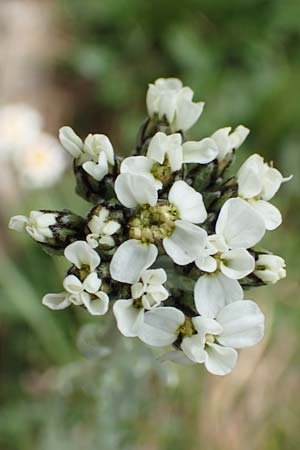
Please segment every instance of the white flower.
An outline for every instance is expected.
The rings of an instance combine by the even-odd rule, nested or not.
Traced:
[[[99,254],[93,249],[90,246],[86,241],[77,241],[65,247],[64,254],[66,259],[70,262],[75,265],[77,269],[81,269],[88,266],[89,271],[92,272],[98,267],[101,261]]]
[[[62,127],[59,131],[59,138],[64,148],[70,153],[72,157],[77,159],[81,163],[84,170],[92,177],[98,181],[101,181],[109,172],[109,166],[114,166],[114,151],[111,143],[108,137],[102,134],[89,134],[83,143],[82,139],[69,127]]]
[[[88,227],[91,233],[87,235],[87,241],[92,248],[98,247],[98,245],[102,245],[112,247],[116,244],[112,236],[119,230],[121,226],[118,222],[113,220],[109,220],[109,210],[103,206],[97,214],[93,214],[92,218],[88,221]]]
[[[166,169],[168,169],[172,172],[178,171],[181,169],[183,160],[182,145],[181,147],[182,137],[179,133],[168,135],[161,132],[157,132],[150,142],[146,156],[136,156],[125,158],[121,165],[121,173],[142,174],[154,182],[157,189],[161,189],[163,185],[162,181],[158,178],[154,167],[158,164],[161,166],[166,165]]]
[[[218,152],[217,159],[220,161],[224,159],[227,155],[233,151],[233,149],[238,149],[243,143],[249,134],[250,130],[242,125],[239,125],[231,134],[231,127],[227,127],[219,129],[209,137],[214,141],[218,148]]]
[[[128,337],[134,337],[139,335],[139,331],[144,321],[144,314],[146,310],[151,310],[158,307],[162,302],[168,298],[169,294],[165,287],[163,285],[167,279],[167,275],[163,269],[154,269],[152,270],[145,270],[141,276],[141,280],[131,286],[131,292],[132,298],[128,299],[119,299],[114,305],[113,311],[117,321],[117,325],[122,334]]]
[[[262,338],[264,334],[264,317],[258,306],[253,302],[249,300],[241,300],[229,304],[224,307],[219,309],[215,318],[200,316],[192,318],[192,322],[197,334],[190,336],[184,337],[181,344],[181,349],[189,359],[195,363],[203,363],[208,371],[216,375],[225,375],[231,372],[236,364],[238,354],[235,350],[256,345]]]
[[[181,265],[185,265],[195,260],[201,253],[206,242],[207,235],[205,231],[196,225],[203,222],[207,218],[207,213],[203,202],[202,195],[195,190],[182,180],[179,180],[174,183],[169,192],[167,208],[171,211],[167,213],[170,229],[167,235],[162,240],[163,245],[167,254],[172,258],[174,262]],[[135,283],[148,260],[149,255],[154,256],[153,263],[157,255],[156,247],[152,243],[144,244],[135,239],[131,239],[122,244],[115,253],[111,261],[110,270],[112,278],[118,281],[130,283]],[[119,175],[115,183],[115,191],[120,202],[127,207],[135,207],[139,205],[148,204],[155,206],[157,202],[157,191],[155,185],[151,180],[144,176],[126,173]]]
[[[42,125],[42,117],[36,110],[25,104],[10,104],[0,107],[0,134],[1,138],[0,145],[0,160],[3,158],[10,158],[20,152],[26,146],[32,143],[41,131]]]
[[[157,317],[157,309],[145,314],[144,320],[146,324],[144,334],[140,333],[141,340],[153,346],[167,345],[174,342],[181,336],[180,350],[170,352],[163,356],[162,360],[171,360],[180,364],[197,363],[203,363],[209,372],[218,375],[227,375],[235,367],[238,355],[236,349],[246,348],[254,345],[260,341],[264,334],[264,316],[259,308],[252,300],[242,300],[242,292],[241,299],[236,291],[230,299],[230,291],[228,299],[222,298],[222,291],[219,291],[219,295],[209,299],[201,294],[201,303],[196,299],[196,307],[201,316],[185,320],[184,315],[180,312],[175,315],[173,311],[169,312],[170,320],[166,326],[161,317]],[[165,338],[161,343],[160,335],[168,336],[169,340]],[[178,317],[178,321],[174,321],[174,317]],[[195,291],[195,295],[200,294]]]
[[[97,278],[96,273],[90,273],[83,283],[74,275],[67,276],[64,281],[64,286],[67,291],[56,294],[46,294],[43,298],[42,303],[46,306],[53,310],[59,310],[64,309],[73,304],[79,306],[84,305],[91,315],[103,315],[108,311],[109,299],[108,295],[106,293],[99,290],[101,286],[101,280]],[[93,284],[98,285],[98,290],[92,288]],[[95,280],[92,280],[93,276]]]
[[[238,194],[249,202],[262,217],[264,219],[266,230],[273,230],[281,224],[282,220],[280,212],[277,208],[268,202],[273,198],[283,182],[289,181],[292,177],[284,178],[278,170],[268,165],[260,155],[254,154],[247,159],[238,171]]]
[[[40,211],[31,211],[29,217],[22,215],[13,216],[10,220],[9,224],[9,228],[15,231],[20,232],[26,231],[33,239],[44,244],[48,239],[53,237],[53,233],[50,227],[56,223],[57,214],[53,213],[47,213]]]
[[[286,267],[284,259],[280,257],[275,255],[261,254],[256,261],[254,274],[259,278],[265,283],[275,284],[278,281],[286,277],[286,272],[285,267]]]
[[[215,228],[216,234],[208,237],[207,245],[205,250],[195,262],[199,269],[211,273],[220,271],[226,276],[233,279],[239,279],[244,277],[254,270],[255,262],[253,257],[246,249],[250,248],[260,241],[264,234],[265,230],[264,224],[259,214],[257,214],[249,204],[243,200],[238,198],[234,198],[226,201],[221,210],[218,217]]]
[[[86,160],[82,165],[83,169],[92,177],[98,181],[101,181],[109,172],[109,165],[114,166],[114,151],[111,143],[108,137],[102,134],[97,134],[93,135],[91,134],[85,139],[84,146],[84,156]]]
[[[156,113],[160,119],[166,117],[170,126],[173,131],[185,131],[193,126],[200,116],[203,110],[204,104],[203,102],[195,103],[192,101],[193,95],[193,91],[188,87],[183,87],[182,82],[175,78],[171,78],[165,79],[161,78],[156,80],[154,84],[150,84],[148,89],[146,102],[149,116],[153,117]]]
[[[102,315],[106,313],[108,309],[109,299],[107,294],[100,290],[102,281],[94,270],[100,265],[100,256],[84,241],[76,241],[65,248],[65,255],[66,259],[75,265],[77,269],[83,270],[86,274],[80,275],[80,278],[73,274],[68,275],[64,280],[63,285],[66,291],[58,294],[46,294],[43,299],[43,304],[54,310],[58,310],[63,309],[72,304],[77,305],[84,305],[92,315]]]
[[[24,145],[23,149],[16,154],[14,158],[14,164],[21,181],[21,182],[25,187],[38,188],[50,186],[57,182],[62,175],[66,167],[66,159],[57,140],[50,135],[45,133],[41,133],[36,135],[35,139],[28,145]]]

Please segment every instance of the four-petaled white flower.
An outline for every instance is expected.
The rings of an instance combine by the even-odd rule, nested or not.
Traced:
[[[235,367],[238,355],[236,349],[246,348],[254,345],[262,339],[264,332],[264,315],[256,304],[249,300],[237,300],[227,304],[224,298],[222,302],[219,297],[215,303],[204,298],[199,311],[200,315],[187,320],[181,310],[172,307],[159,308],[145,313],[143,324],[140,328],[139,337],[145,343],[154,346],[161,347],[172,344],[180,338],[180,350],[170,352],[163,356],[162,360],[172,360],[178,363],[186,364],[193,363],[203,363],[209,372],[218,375],[227,375]]]
[[[39,242],[44,243],[48,241],[46,240],[53,237],[53,233],[50,227],[56,223],[57,214],[53,213],[49,213],[40,211],[31,211],[29,217],[22,215],[13,216],[10,220],[9,224],[9,228],[15,231],[20,232],[26,231],[33,239]]]
[[[75,158],[79,161],[85,171],[93,178],[98,181],[101,181],[109,172],[109,166],[113,166],[115,162],[114,159],[114,151],[111,143],[108,137],[102,134],[89,134],[83,143],[81,139],[70,127],[64,126],[59,131],[59,139],[64,148]]]
[[[111,247],[115,247],[115,242],[112,236],[119,230],[121,226],[118,222],[113,220],[109,220],[109,210],[103,206],[98,213],[94,214],[88,223],[88,227],[91,232],[86,237],[87,241],[92,248],[96,248],[100,245]]]
[[[180,131],[180,130],[185,131],[192,127],[198,119],[203,111],[204,104],[203,102],[193,103],[193,91],[188,87],[183,87],[182,83],[179,79],[173,78],[164,79],[164,77],[156,80],[154,84],[150,84],[147,93],[147,97],[146,99],[149,116],[152,117],[157,114],[160,119],[166,118],[173,132]]]
[[[100,290],[102,284],[102,280],[98,276],[95,270],[100,264],[101,260],[97,252],[91,248],[87,242],[83,241],[76,241],[65,248],[65,258],[79,269],[80,277],[73,274],[67,275],[63,283],[65,291],[57,294],[46,294],[43,298],[43,304],[54,310],[60,310],[66,308],[72,304],[77,305],[84,305],[91,315],[103,315],[107,312],[109,303],[109,298],[107,294]]]
[[[216,234],[208,237],[207,245],[203,253],[194,261],[198,268],[204,272],[215,273],[215,276],[205,276],[200,278],[198,282],[200,285],[210,283],[215,283],[214,277],[220,272],[227,277],[234,280],[241,279],[253,271],[255,266],[255,262],[254,258],[247,249],[253,246],[262,239],[265,229],[263,221],[259,215],[251,207],[248,203],[239,198],[234,198],[226,201],[221,210],[218,217],[215,228]],[[229,289],[238,282],[229,283]]]
[[[259,308],[253,301],[247,300],[241,300],[229,304],[219,310],[214,318],[200,316],[192,318],[192,322],[197,334],[188,337],[184,337],[181,344],[181,349],[188,358],[195,363],[203,363],[208,371],[216,375],[225,375],[231,372],[236,364],[238,354],[236,350],[249,347],[255,345],[263,338],[264,332],[264,316]]]
[[[265,223],[266,230],[273,230],[281,224],[282,220],[280,211],[273,205],[269,203],[279,189],[282,183],[290,180],[292,176],[285,178],[282,175],[279,171],[263,161],[265,160],[258,154],[254,154],[248,158],[240,168],[238,172],[238,194],[249,202],[261,216]]]
[[[169,294],[167,290],[163,285],[167,280],[166,272],[162,269],[154,269],[150,270],[146,270],[142,273],[140,281],[139,281],[131,286],[131,299],[121,299],[115,302],[113,309],[117,321],[117,325],[122,334],[128,337],[134,337],[139,336],[140,329],[143,325],[145,311],[157,308],[162,302],[168,298]]]
[[[219,129],[213,133],[210,137],[216,144],[218,149],[217,159],[220,161],[222,160],[235,149],[236,150],[241,146],[249,134],[250,130],[242,125],[240,125],[231,133],[231,127],[227,127]]]
[[[260,254],[256,261],[254,274],[259,278],[265,283],[274,284],[281,279],[286,277],[286,271],[285,266],[286,268],[285,262],[283,258],[276,255],[266,254]]]
[[[182,143],[182,138],[179,133],[168,135],[161,132],[157,132],[150,142],[146,156],[133,156],[124,159],[121,165],[120,173],[142,174],[155,183],[156,188],[161,189],[163,185],[162,181],[155,176],[155,164],[163,165],[166,161],[167,158],[168,167],[172,173],[180,170],[183,162],[183,155],[181,141]]]

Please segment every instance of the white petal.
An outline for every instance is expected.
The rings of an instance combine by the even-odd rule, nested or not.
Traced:
[[[191,263],[199,256],[200,256],[206,242],[207,236],[206,232],[198,226],[182,220],[177,220],[175,223],[176,227],[171,236],[163,240],[163,245],[167,254],[169,255],[176,264],[183,265]]]
[[[67,260],[72,263],[79,269],[84,265],[88,265],[91,271],[97,268],[100,263],[100,257],[96,251],[91,248],[89,244],[85,241],[76,241],[65,248],[64,254]]]
[[[265,227],[264,222],[259,214],[255,212],[253,208],[245,201],[239,198],[231,198],[224,204],[220,211],[216,225],[216,233],[222,235],[230,248],[250,248],[259,242],[262,238],[265,232]]]
[[[69,275],[64,279],[63,283],[64,289],[68,292],[72,294],[76,294],[80,293],[83,289],[83,286],[80,280],[74,275]]]
[[[199,256],[195,261],[196,266],[201,270],[206,272],[211,273],[215,272],[217,269],[217,262],[213,256]]]
[[[198,313],[207,317],[215,318],[220,310],[227,304],[243,299],[243,291],[237,280],[232,280],[220,273],[216,274],[217,275],[206,275],[199,278],[195,286],[194,293],[195,299],[195,303]]]
[[[253,271],[255,267],[255,261],[252,255],[246,250],[237,248],[224,253],[221,256],[221,261],[220,268],[223,274],[230,278],[236,279],[240,279],[244,277]]]
[[[102,281],[98,276],[96,272],[92,272],[87,276],[83,282],[83,286],[84,290],[90,293],[96,293],[100,289],[102,282]]]
[[[211,136],[211,140],[212,138],[216,143],[218,147],[218,157],[217,155],[218,160],[222,160],[227,154],[228,153],[232,151],[232,149],[230,145],[229,134],[231,130],[231,127],[224,127],[224,128],[216,130]]]
[[[71,303],[68,298],[68,294],[65,292],[61,292],[63,293],[51,294],[47,294],[43,297],[42,302],[43,304],[53,310],[59,310],[64,309],[70,305]]]
[[[227,374],[231,372],[235,366],[237,361],[238,354],[237,354],[236,350],[227,347],[223,347],[219,345],[210,343],[210,344],[206,346],[206,351],[207,355],[206,360],[204,364],[208,371],[213,374],[222,376]]]
[[[147,270],[143,273],[141,278],[144,283],[151,284],[161,285],[165,283],[167,280],[167,275],[164,269],[149,269],[151,270]]]
[[[120,245],[113,256],[110,266],[110,271],[111,275],[114,280],[126,283],[134,284],[140,279],[141,273],[152,265],[156,259],[158,251],[155,245],[151,244],[144,244],[137,240],[128,240]]]
[[[223,326],[223,333],[218,337],[218,341],[221,345],[232,347],[237,349],[252,346],[259,342],[262,338],[264,334],[264,316],[260,309],[254,302],[247,300],[241,300],[228,305],[220,311],[217,317],[218,322]]]
[[[147,293],[152,296],[155,302],[159,304],[161,302],[165,300],[169,297],[169,293],[165,287],[161,285],[150,285],[147,290]]]
[[[218,335],[222,333],[223,329],[221,325],[215,320],[214,319],[202,316],[197,316],[192,319],[192,321],[194,326],[198,333],[198,336],[202,338],[203,345],[205,344],[206,340],[205,338],[206,334]]]
[[[256,196],[260,195],[262,189],[264,177],[264,161],[262,157],[257,154],[253,154],[246,160],[240,168],[238,172],[238,176],[239,194],[240,195],[246,198],[252,198]]]
[[[59,129],[59,139],[63,147],[75,158],[79,157],[82,152],[83,147],[83,143],[80,137],[76,135],[76,133],[70,127],[66,126],[63,127]]]
[[[144,284],[140,282],[136,283],[131,286],[131,294],[133,299],[137,299],[141,297],[144,293],[145,291]]]
[[[9,222],[9,229],[19,232],[21,232],[25,231],[25,227],[29,224],[29,220],[26,216],[22,215],[18,215],[11,217],[11,218]]]
[[[183,163],[193,163],[206,164],[210,162],[215,159],[218,154],[218,147],[214,140],[210,138],[205,138],[199,141],[188,141],[183,144]]]
[[[262,184],[263,180],[259,173],[258,173],[251,168],[247,170],[243,170],[243,165],[238,174],[238,191],[239,195],[247,199],[250,199],[260,194],[262,188]]]
[[[144,317],[144,308],[139,309],[134,307],[132,298],[127,300],[122,299],[115,302],[113,309],[114,314],[117,321],[117,326],[120,331],[124,336],[129,337],[134,337],[138,335],[139,330],[143,323]]]
[[[144,322],[139,331],[139,338],[147,344],[158,347],[172,344],[177,338],[177,332],[179,328],[185,321],[185,315],[179,310],[172,307],[159,307],[145,313]]]
[[[98,181],[102,181],[103,178],[108,174],[109,170],[107,161],[105,153],[101,153],[100,157],[100,161],[97,162],[99,163],[96,163],[92,161],[88,161],[84,162],[82,166],[85,171],[86,172],[93,178]]]
[[[151,176],[151,170],[154,162],[149,157],[143,156],[131,156],[133,157],[128,157],[124,159],[121,165],[120,170],[121,174],[122,173],[141,174],[152,177]],[[154,178],[153,175],[152,178]]]
[[[41,211],[31,211],[30,216],[30,221],[33,216],[36,223],[37,227],[46,229],[50,226],[56,224],[57,213],[45,213]]]
[[[146,204],[153,206],[157,203],[157,198],[158,198],[156,186],[154,182],[146,176],[127,173],[123,173],[116,178],[115,185],[115,191],[119,201],[125,206],[129,208],[135,207],[139,205]]]
[[[103,233],[110,236],[114,234],[121,228],[121,224],[113,220],[109,220],[103,227]]]
[[[250,130],[242,125],[238,125],[235,130],[231,133],[229,137],[230,141],[230,146],[231,144],[232,148],[237,149],[241,146],[247,137],[250,132]]]
[[[86,239],[88,243],[93,249],[97,248],[99,244],[97,238],[98,240],[99,235],[94,233],[93,233],[86,235]]]
[[[262,198],[267,201],[273,198],[276,193],[279,189],[283,181],[283,177],[282,175],[277,169],[270,167],[265,163],[265,169],[266,169],[264,174],[263,181]]]
[[[204,102],[193,103],[193,102],[182,97],[177,99],[175,122],[172,128],[176,131],[180,130],[185,131],[189,129],[196,123],[203,111],[204,106]]]
[[[95,315],[103,315],[108,311],[109,299],[108,295],[105,293],[100,291],[96,293],[91,295],[91,294],[84,292],[81,295],[80,293],[81,297],[83,303],[86,307],[90,314]]]
[[[179,214],[180,219],[188,221],[196,224],[204,222],[207,216],[207,213],[204,204],[203,200],[202,195],[182,180],[177,180],[173,185],[170,190],[168,198],[170,203],[174,204]]]
[[[151,140],[147,151],[147,157],[151,158],[152,160],[161,163],[159,164],[163,164],[164,161],[167,148],[167,136],[166,134],[161,132],[157,132]]]
[[[206,357],[206,353],[204,349],[205,341],[203,343],[203,338],[198,335],[194,335],[190,337],[186,337],[182,340],[181,347],[181,348],[187,357],[192,361],[196,363],[202,363],[205,361]]]
[[[268,202],[267,202],[263,200],[259,200],[251,204],[256,211],[260,214],[263,219],[265,223],[265,226],[267,230],[273,230],[277,228],[282,222],[282,217],[280,211],[274,206]]]

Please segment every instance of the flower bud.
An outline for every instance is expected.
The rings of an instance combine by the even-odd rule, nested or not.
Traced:
[[[48,253],[62,254],[65,247],[74,241],[84,238],[84,231],[86,220],[79,216],[78,216],[67,210],[57,211],[39,210],[41,211],[31,211],[28,217],[22,215],[18,215],[11,218],[9,224],[9,228],[18,232],[26,231],[34,240],[41,244]]]
[[[274,284],[281,279],[286,277],[285,263],[284,259],[278,256],[266,254],[262,254],[257,258],[254,274],[259,278],[266,284]]]
[[[83,148],[83,143],[80,137],[75,133],[71,127],[65,126],[59,129],[59,139],[63,147],[70,153],[73,158],[77,158],[81,155]]]
[[[150,84],[148,90],[146,99],[148,112],[150,118],[166,119],[170,125],[172,133],[180,130],[185,131],[192,127],[198,119],[203,111],[204,103],[202,102],[195,103],[192,101],[193,95],[193,91],[188,87],[183,87],[182,83],[179,79],[173,78],[164,79],[164,77],[156,80],[154,84]]]

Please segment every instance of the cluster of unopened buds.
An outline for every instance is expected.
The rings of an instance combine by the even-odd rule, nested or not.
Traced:
[[[284,259],[253,247],[260,242],[267,230],[275,230],[282,222],[280,211],[269,202],[286,179],[256,153],[246,160],[235,176],[228,177],[228,169],[233,160],[235,152],[247,137],[249,130],[240,124],[233,132],[230,127],[219,129],[210,136],[197,141],[188,141],[184,134],[200,117],[204,104],[193,102],[193,91],[188,87],[183,87],[179,79],[159,79],[148,87],[147,98],[148,118],[142,127],[133,156],[123,158],[116,156],[109,138],[102,134],[89,134],[84,141],[69,127],[61,127],[59,135],[61,144],[73,157],[77,193],[93,205],[85,218],[68,211],[33,210],[29,216],[14,216],[10,222],[10,228],[17,231],[26,230],[48,253],[64,255],[71,265],[63,282],[63,291],[57,294],[46,294],[42,303],[55,311],[74,305],[85,307],[90,314],[103,316],[112,308],[119,331],[126,337],[137,337],[147,344],[158,347],[174,346],[162,359],[185,364],[202,363],[212,374],[225,375],[232,371],[236,364],[239,349],[256,345],[264,336],[264,316],[257,304],[244,298],[244,290],[277,281],[286,275]]]

